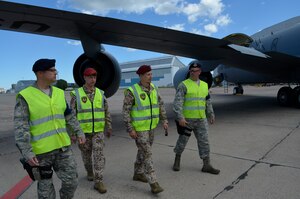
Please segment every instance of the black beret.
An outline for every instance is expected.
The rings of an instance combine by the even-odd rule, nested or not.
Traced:
[[[189,70],[192,68],[201,68],[201,64],[197,61],[193,61],[189,63]]]
[[[34,63],[34,64],[32,68],[32,71],[36,73],[36,72],[41,71],[45,71],[49,69],[50,68],[54,67],[55,65],[56,60],[54,59],[40,59],[38,60]]]

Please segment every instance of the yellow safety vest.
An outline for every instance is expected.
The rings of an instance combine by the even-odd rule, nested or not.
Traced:
[[[90,101],[83,88],[82,87],[71,92],[76,96],[77,110],[77,118],[84,133],[102,132],[104,131],[105,123],[105,115],[104,106],[103,91],[97,88],[95,90],[95,94],[93,102]]]
[[[208,94],[208,86],[206,82],[200,80],[200,85],[199,85],[194,81],[190,79],[187,79],[182,82],[186,87],[187,88],[187,92],[185,95],[183,107],[183,114],[185,118],[196,119],[201,119],[206,118],[206,112],[205,114],[206,104],[206,98]]]
[[[29,119],[31,138],[31,143],[33,150],[34,154],[43,154],[67,146],[71,144],[69,135],[66,130],[66,124],[65,120],[64,113],[66,109],[66,102],[64,94],[64,91],[56,87],[52,87],[52,95],[51,97],[34,87],[30,86],[23,90],[19,93],[26,101],[28,105],[29,111]]]
[[[132,86],[128,88],[133,94],[135,99],[135,103],[132,108],[130,114],[132,120],[132,124],[134,128],[137,132],[140,131],[147,131],[156,128],[159,121],[159,111],[158,96],[157,89],[151,82],[151,87],[152,85],[153,89],[150,94],[150,96],[148,96],[146,92],[143,91],[139,85],[140,84],[135,84]]]

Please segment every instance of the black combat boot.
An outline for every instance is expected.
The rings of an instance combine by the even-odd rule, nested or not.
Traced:
[[[213,174],[217,175],[221,172],[219,171],[221,170],[213,168],[211,164],[210,163],[210,159],[209,157],[205,157],[203,160],[203,167],[201,171],[204,172]]]
[[[174,163],[173,168],[174,171],[179,171],[180,169],[180,161],[181,155],[177,154],[176,154]]]

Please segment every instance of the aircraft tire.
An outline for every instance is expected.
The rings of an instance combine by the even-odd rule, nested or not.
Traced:
[[[298,86],[294,88],[293,91],[293,98],[294,104],[296,108],[300,108],[300,86]]]
[[[237,87],[239,86],[233,88],[233,95],[243,95],[243,93],[244,91],[242,87]]]
[[[277,94],[277,100],[280,106],[290,106],[292,103],[292,90],[293,92],[292,88],[288,87],[283,87],[281,88],[280,88]]]

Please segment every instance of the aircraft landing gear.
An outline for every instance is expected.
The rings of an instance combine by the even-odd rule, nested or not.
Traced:
[[[233,88],[233,95],[243,95],[244,90],[243,89],[242,85],[241,84],[237,84],[239,85]]]
[[[298,86],[294,88],[293,91],[293,95],[294,103],[297,108],[300,108],[300,86]]]
[[[277,100],[279,104],[279,105],[284,106],[292,106],[294,105],[298,108],[300,108],[300,86],[298,86],[293,89],[290,87],[284,87],[280,88],[277,94]]]

